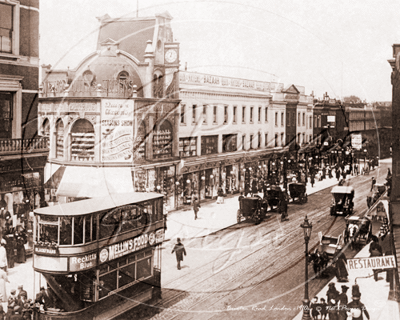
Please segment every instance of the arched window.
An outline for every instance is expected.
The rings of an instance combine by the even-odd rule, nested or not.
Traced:
[[[129,78],[129,73],[125,71],[123,71],[119,73],[117,78],[118,78],[119,81],[127,81]]]
[[[50,134],[50,123],[48,119],[47,118],[43,121],[42,126],[41,134],[43,138],[44,137],[48,138],[47,141],[47,146],[49,149],[50,138],[49,140]]]
[[[63,158],[64,156],[64,127],[63,123],[61,119],[59,119],[56,123],[56,133],[55,131],[56,139],[56,158]]]
[[[172,156],[172,137],[173,133],[172,130],[172,126],[170,122],[165,120],[159,123],[156,127],[156,129],[153,134],[153,159],[167,158]]]
[[[94,161],[94,155],[95,135],[93,126],[88,120],[82,119],[78,119],[74,124],[71,130],[71,160],[76,161]]]

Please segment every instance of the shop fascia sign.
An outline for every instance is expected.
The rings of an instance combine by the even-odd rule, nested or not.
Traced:
[[[143,249],[148,247],[163,242],[164,238],[164,229],[160,229],[156,231],[143,234],[130,239],[125,240],[102,249],[99,256],[99,262],[103,263],[123,256]]]
[[[396,263],[395,259],[393,255],[388,255],[390,256],[383,256],[364,258],[352,259],[348,259],[347,262],[347,267],[349,271],[356,270],[362,270],[385,269],[389,269],[396,268]]]

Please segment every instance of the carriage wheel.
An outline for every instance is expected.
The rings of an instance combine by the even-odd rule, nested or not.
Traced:
[[[237,222],[238,224],[241,223],[242,219],[242,215],[240,209],[237,211]]]

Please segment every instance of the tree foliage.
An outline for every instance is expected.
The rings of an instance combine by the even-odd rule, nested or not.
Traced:
[[[352,95],[346,97],[344,97],[343,100],[344,103],[361,103],[362,101],[359,97]]]

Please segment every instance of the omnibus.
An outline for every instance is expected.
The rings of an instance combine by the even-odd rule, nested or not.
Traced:
[[[34,210],[34,224],[33,237],[34,241],[33,260],[33,268],[45,278],[50,295],[55,303],[39,313],[39,318],[48,320],[63,319],[111,319],[127,311],[148,300],[161,297],[161,246],[164,239],[165,221],[163,210],[163,195],[156,193],[131,193],[129,194],[116,194],[100,198],[93,198]]]

